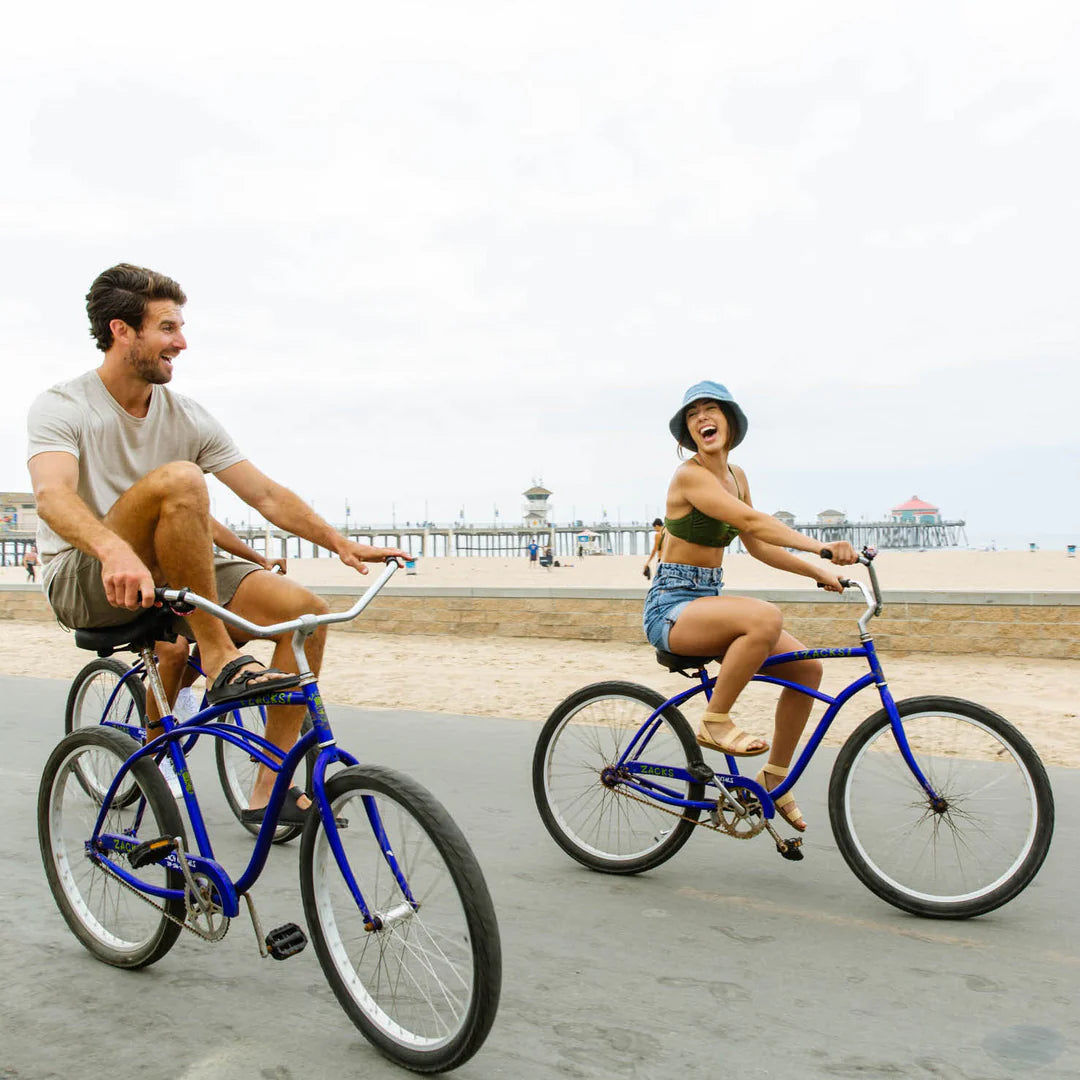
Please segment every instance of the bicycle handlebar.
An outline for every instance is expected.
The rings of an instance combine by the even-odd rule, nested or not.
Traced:
[[[290,621],[264,626],[254,624],[219,605],[185,589],[174,589],[162,587],[155,588],[155,600],[170,607],[177,605],[199,610],[217,617],[252,637],[265,638],[276,637],[290,631],[305,630],[308,634],[320,625],[350,621],[361,613],[402,565],[402,560],[395,556],[388,556],[382,574],[374,581],[352,607],[344,612],[333,612],[322,615],[304,614]]]
[[[857,580],[840,578],[840,582],[845,588],[853,587],[859,590],[867,604],[867,609],[857,621],[862,635],[868,637],[868,623],[870,618],[880,615],[883,608],[881,594],[873,561],[877,554],[877,549],[870,547],[864,547],[858,557],[857,561],[868,568],[870,583],[869,589]],[[819,552],[820,557],[826,560],[832,561],[832,551],[823,547]],[[825,588],[824,583],[817,583],[819,588]]]

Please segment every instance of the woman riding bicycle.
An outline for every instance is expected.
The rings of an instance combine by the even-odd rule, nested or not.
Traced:
[[[680,445],[694,454],[676,469],[667,494],[664,542],[657,571],[646,599],[643,618],[646,637],[657,650],[685,656],[714,656],[724,660],[697,733],[698,745],[737,757],[771,753],[757,780],[769,791],[784,778],[813,704],[808,696],[784,689],[777,704],[772,745],[738,728],[729,712],[745,686],[767,657],[805,647],[782,627],[782,614],[773,604],[746,597],[721,597],[723,552],[737,535],[748,552],[766,565],[812,578],[830,591],[843,592],[839,577],[824,564],[799,558],[785,548],[818,554],[827,550],[837,565],[854,564],[858,556],[847,541],[821,544],[753,508],[745,472],[729,462],[729,452],[741,443],[749,426],[745,415],[725,386],[708,380],[690,387],[668,427]],[[771,667],[770,674],[816,689],[822,678],[821,662],[809,659]],[[796,830],[805,831],[806,823],[789,792],[777,801],[776,809]]]

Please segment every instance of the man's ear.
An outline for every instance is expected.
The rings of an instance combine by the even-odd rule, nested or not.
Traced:
[[[109,328],[112,333],[114,342],[119,341],[130,341],[136,336],[137,331],[124,320],[118,318],[110,321]]]

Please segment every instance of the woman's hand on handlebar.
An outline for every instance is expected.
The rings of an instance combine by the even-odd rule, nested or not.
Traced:
[[[837,541],[823,545],[820,551],[821,558],[829,560],[838,565],[851,565],[859,562],[859,555],[848,541]],[[834,591],[842,591],[841,588]]]
[[[830,592],[842,593],[845,588],[845,579],[826,570],[823,570],[815,575],[818,587]]]

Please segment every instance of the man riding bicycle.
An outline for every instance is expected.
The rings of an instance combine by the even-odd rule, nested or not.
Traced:
[[[44,392],[32,404],[28,420],[28,465],[38,506],[38,547],[44,566],[43,587],[59,622],[74,629],[123,625],[154,604],[154,586],[186,587],[255,623],[270,624],[328,610],[326,603],[303,587],[247,561],[215,558],[206,474],[210,472],[273,525],[335,552],[345,564],[366,575],[365,563],[408,552],[354,543],[313,512],[302,499],[255,468],[216,420],[199,404],[167,388],[176,358],[188,346],[183,334],[185,294],[173,279],[140,267],[120,263],[97,276],[86,298],[92,334],[104,356],[101,366]],[[212,616],[195,610],[186,618],[199,646],[210,704],[236,700],[256,689],[281,689],[298,684],[297,667],[288,636],[276,640],[272,668],[241,654],[224,623]],[[286,751],[297,740],[304,706],[269,708],[265,737]],[[248,804],[253,821],[268,801],[275,774],[262,767]],[[307,659],[317,675],[325,642],[325,627],[307,638]],[[167,696],[174,697],[183,668],[183,657],[161,668]],[[310,802],[300,794],[283,808],[281,821],[302,822]]]

